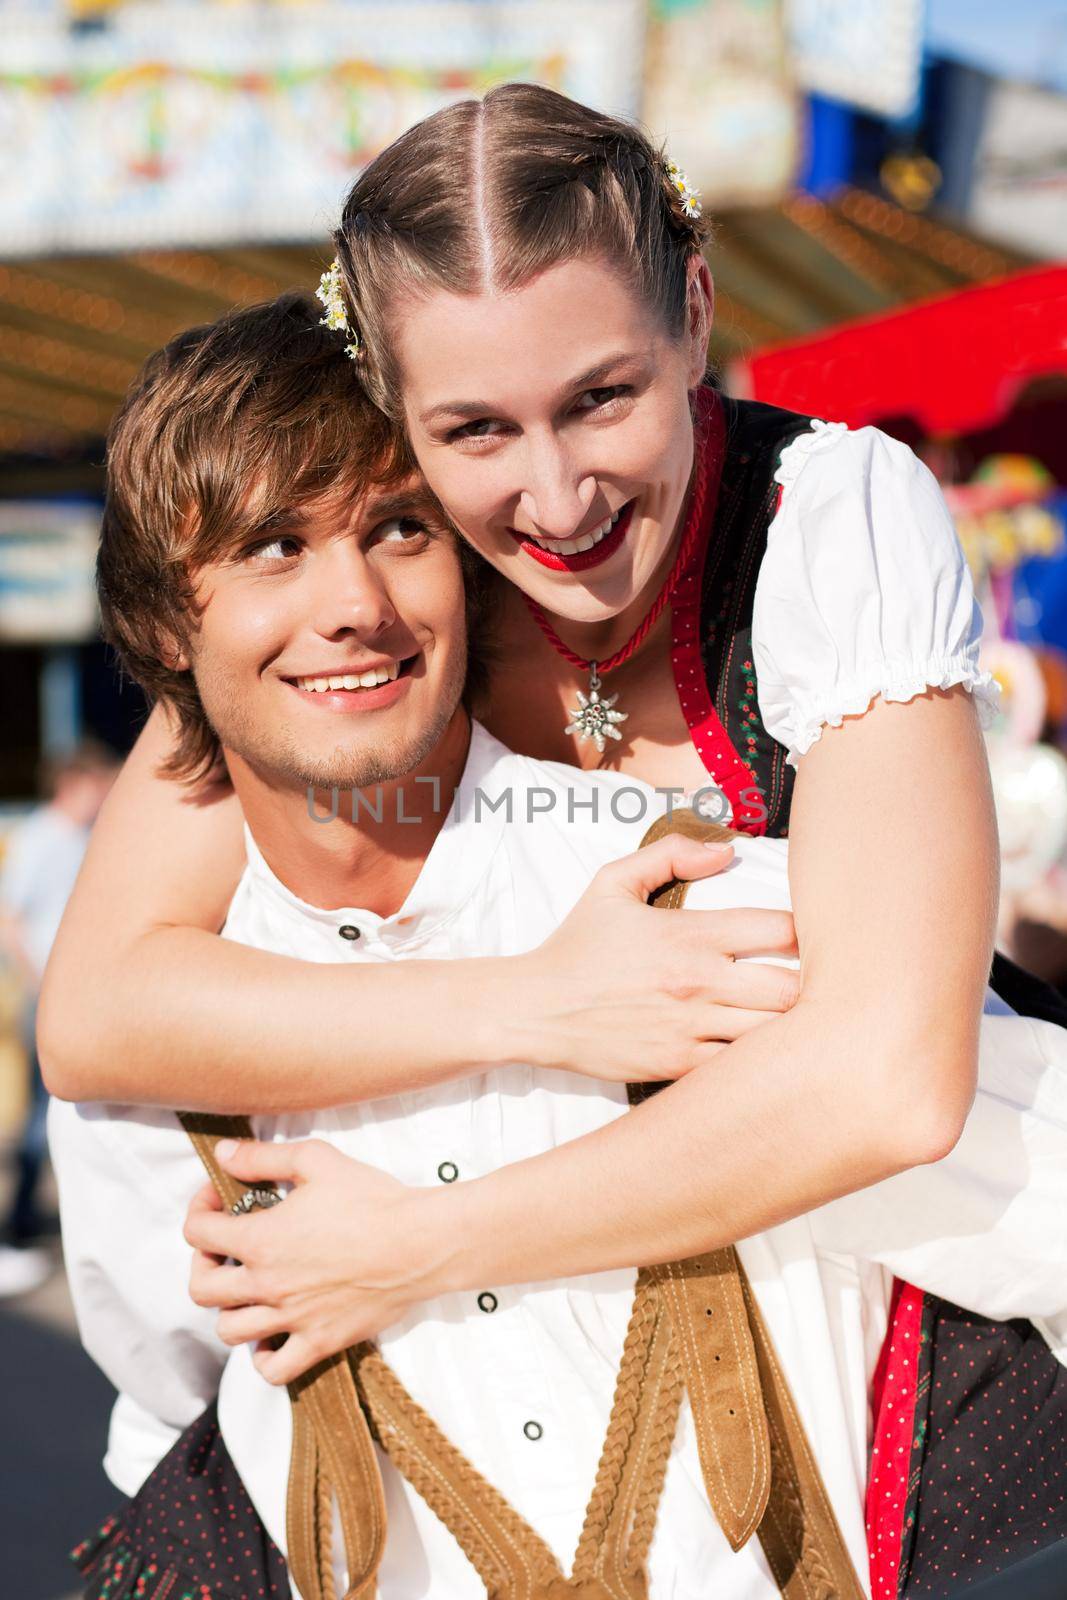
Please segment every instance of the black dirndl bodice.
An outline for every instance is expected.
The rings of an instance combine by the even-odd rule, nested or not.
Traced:
[[[915,1378],[906,1510],[893,1593],[877,1593],[875,1600],[919,1597],[946,1600],[977,1579],[1000,1571],[1067,1537],[1067,1372],[1029,1322],[994,1323],[931,1295],[922,1296],[920,1353]],[[726,447],[715,525],[705,563],[701,613],[701,653],[709,690],[720,721],[763,794],[768,837],[787,837],[795,772],[785,761],[786,750],[763,727],[751,640],[755,586],[780,494],[774,475],[785,447],[810,427],[812,418],[758,403],[725,399]],[[992,963],[989,986],[1017,1013],[1067,1026],[1067,998],[997,952]]]

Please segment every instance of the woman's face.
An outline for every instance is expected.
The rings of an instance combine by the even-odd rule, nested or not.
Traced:
[[[597,623],[620,613],[660,577],[672,546],[690,476],[694,448],[688,394],[703,375],[710,299],[707,271],[695,272],[690,294],[692,330],[675,340],[614,269],[600,260],[574,260],[553,267],[510,293],[456,294],[442,290],[404,299],[395,327],[405,418],[415,453],[427,480],[465,537],[498,570],[557,617]]]

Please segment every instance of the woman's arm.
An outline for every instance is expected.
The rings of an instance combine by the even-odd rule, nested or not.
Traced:
[[[256,1357],[273,1381],[285,1381],[326,1351],[375,1333],[407,1304],[444,1291],[540,1280],[678,1258],[722,1246],[916,1164],[940,1159],[958,1139],[974,1094],[980,1012],[991,955],[998,877],[995,827],[984,747],[970,697],[959,689],[928,692],[906,704],[883,703],[831,730],[801,759],[792,810],[790,876],[802,961],[801,998],[788,1013],[750,1032],[706,1064],[598,1132],[482,1178],[436,1190],[409,1189],[327,1151],[309,1147],[246,1146],[228,1166],[243,1179],[297,1177],[298,1190],[275,1212],[238,1219],[217,1216],[203,1204],[186,1227],[190,1243],[245,1264],[213,1268],[199,1256],[193,1286],[201,1303],[245,1307],[219,1325],[226,1341],[294,1330],[283,1349]]]
[[[733,963],[734,955],[792,948],[790,919],[767,911],[706,913],[704,926],[666,925],[639,899],[646,860],[629,874],[617,864],[603,872],[553,938],[527,956],[465,961],[460,985],[452,961],[411,961],[388,965],[317,964],[265,952],[217,936],[245,861],[240,808],[233,793],[192,796],[187,788],[155,773],[172,740],[166,713],[154,710],[102,811],[47,969],[37,1030],[47,1084],[59,1098],[173,1106],[226,1113],[314,1109],[413,1089],[510,1059],[616,1077],[671,1077],[709,1058],[716,1045],[792,1002],[797,980],[778,968]],[[677,840],[657,850],[662,875],[704,876],[727,862],[696,845]],[[602,956],[574,999],[572,976],[595,939]],[[709,964],[708,938],[720,946]]]
[[[979,1023],[991,957],[998,893],[996,828],[984,745],[968,692],[931,690],[906,704],[876,701],[867,713],[831,730],[800,760],[790,827],[790,883],[801,958],[801,996],[792,1010],[734,1043],[703,1067],[596,1134],[442,1195],[452,1214],[449,1280],[503,1282],[672,1259],[730,1242],[952,1149],[962,1130],[975,1090]]]

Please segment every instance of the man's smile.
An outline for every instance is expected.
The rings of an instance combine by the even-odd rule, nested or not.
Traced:
[[[314,704],[335,712],[366,711],[383,708],[393,704],[405,693],[413,665],[418,658],[414,656],[401,660],[393,660],[379,665],[346,672],[335,671],[287,676],[281,680],[307,704]]]

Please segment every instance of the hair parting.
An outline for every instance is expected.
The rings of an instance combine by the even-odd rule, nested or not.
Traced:
[[[708,236],[695,190],[638,127],[584,106],[544,87],[513,82],[491,90],[481,101],[468,100],[446,107],[405,132],[367,167],[350,190],[334,240],[349,326],[358,331],[360,369],[369,393],[387,415],[402,420],[401,385],[392,338],[396,312],[404,297],[440,289],[459,294],[510,292],[549,267],[571,259],[601,257],[614,267],[675,336],[684,331],[691,258],[702,251]]]

